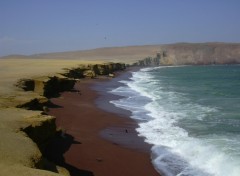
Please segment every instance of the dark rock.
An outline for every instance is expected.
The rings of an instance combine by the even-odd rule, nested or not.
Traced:
[[[34,87],[34,91],[48,98],[50,97],[54,97],[59,95],[59,92],[70,90],[73,88],[76,81],[74,79],[70,79],[62,76],[61,77],[55,76],[51,77],[40,77],[35,79],[34,81],[35,85]]]
[[[20,88],[24,90],[25,91],[33,91],[34,89],[34,80],[30,79],[20,79],[15,85]]]

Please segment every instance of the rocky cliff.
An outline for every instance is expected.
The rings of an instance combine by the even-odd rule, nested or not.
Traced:
[[[78,66],[77,68],[65,69],[65,73],[63,75],[69,78],[79,79],[80,78],[89,77],[93,78],[99,75],[108,75],[113,73],[113,72],[122,70],[126,69],[126,65],[123,63],[117,63],[107,62],[109,63],[97,64],[87,64],[83,65],[83,64]]]
[[[65,169],[55,165],[54,163],[50,163],[42,154],[49,141],[55,137],[56,133],[55,117],[47,115],[47,106],[50,105],[48,98],[56,96],[63,91],[72,90],[77,79],[88,77],[96,77],[99,75],[106,75],[111,74],[116,71],[125,69],[125,64],[119,63],[107,63],[103,64],[92,64],[80,65],[75,68],[68,69],[64,69],[61,73],[55,74],[49,76],[31,77],[20,79],[18,81],[15,85],[23,91],[13,91],[11,96],[1,97],[0,102],[0,115],[1,119],[0,131],[1,135],[0,150],[0,175],[17,175],[52,176],[63,175],[68,176],[69,172]],[[87,72],[92,72],[91,76],[85,73]]]
[[[69,175],[67,171],[63,168],[56,166],[52,168],[59,168],[55,170],[58,174],[44,170],[47,163],[42,156],[41,150],[39,150],[39,146],[37,145],[37,141],[31,140],[33,139],[40,139],[43,145],[48,140],[55,134],[54,125],[55,118],[51,116],[43,115],[41,111],[31,111],[12,107],[8,108],[1,109],[0,114],[1,120],[0,131],[1,135],[0,150],[0,175],[5,176],[3,175],[15,176],[13,175],[23,176],[27,175],[46,176]],[[37,136],[31,139],[30,139],[31,135]],[[47,123],[47,127],[51,126],[51,128],[45,128]]]
[[[215,43],[202,43],[198,44],[186,43],[178,43],[180,44],[161,45],[156,53],[155,52],[155,57],[148,57],[141,59],[133,65],[145,66],[166,65],[196,65],[219,64],[240,64],[240,44]]]

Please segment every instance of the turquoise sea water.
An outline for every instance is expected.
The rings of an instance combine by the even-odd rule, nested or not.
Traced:
[[[156,169],[164,175],[171,176],[179,175],[183,176],[201,176],[205,175],[224,176],[240,176],[240,73],[240,65],[226,66],[191,66],[163,67],[145,68],[133,73],[130,81],[121,81],[125,85],[111,91],[111,93],[123,96],[123,99],[111,101],[118,107],[132,111],[132,118],[137,119],[139,123],[138,134],[146,138],[146,142],[153,144],[152,153],[152,161]]]

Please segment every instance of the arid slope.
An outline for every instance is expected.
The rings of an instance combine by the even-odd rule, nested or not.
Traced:
[[[3,57],[4,58],[13,58],[18,59],[22,58],[33,59],[54,59],[69,60],[92,61],[99,61],[99,60],[107,62],[122,62],[126,63],[131,64],[148,57],[155,57],[157,53],[163,53],[164,51],[166,57],[162,59],[161,64],[170,65],[197,64],[223,64],[240,63],[240,43],[175,43],[177,44],[155,45],[135,46],[121,47],[117,47],[101,48],[89,50],[77,51],[65,52],[51,53],[41,54],[26,56],[19,55]]]

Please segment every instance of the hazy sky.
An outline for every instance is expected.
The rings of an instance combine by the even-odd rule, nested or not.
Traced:
[[[210,41],[233,42],[240,42],[240,0],[0,0],[0,56],[12,54],[33,54],[37,53],[88,49],[102,47],[135,45],[158,44],[181,42],[206,42]]]

